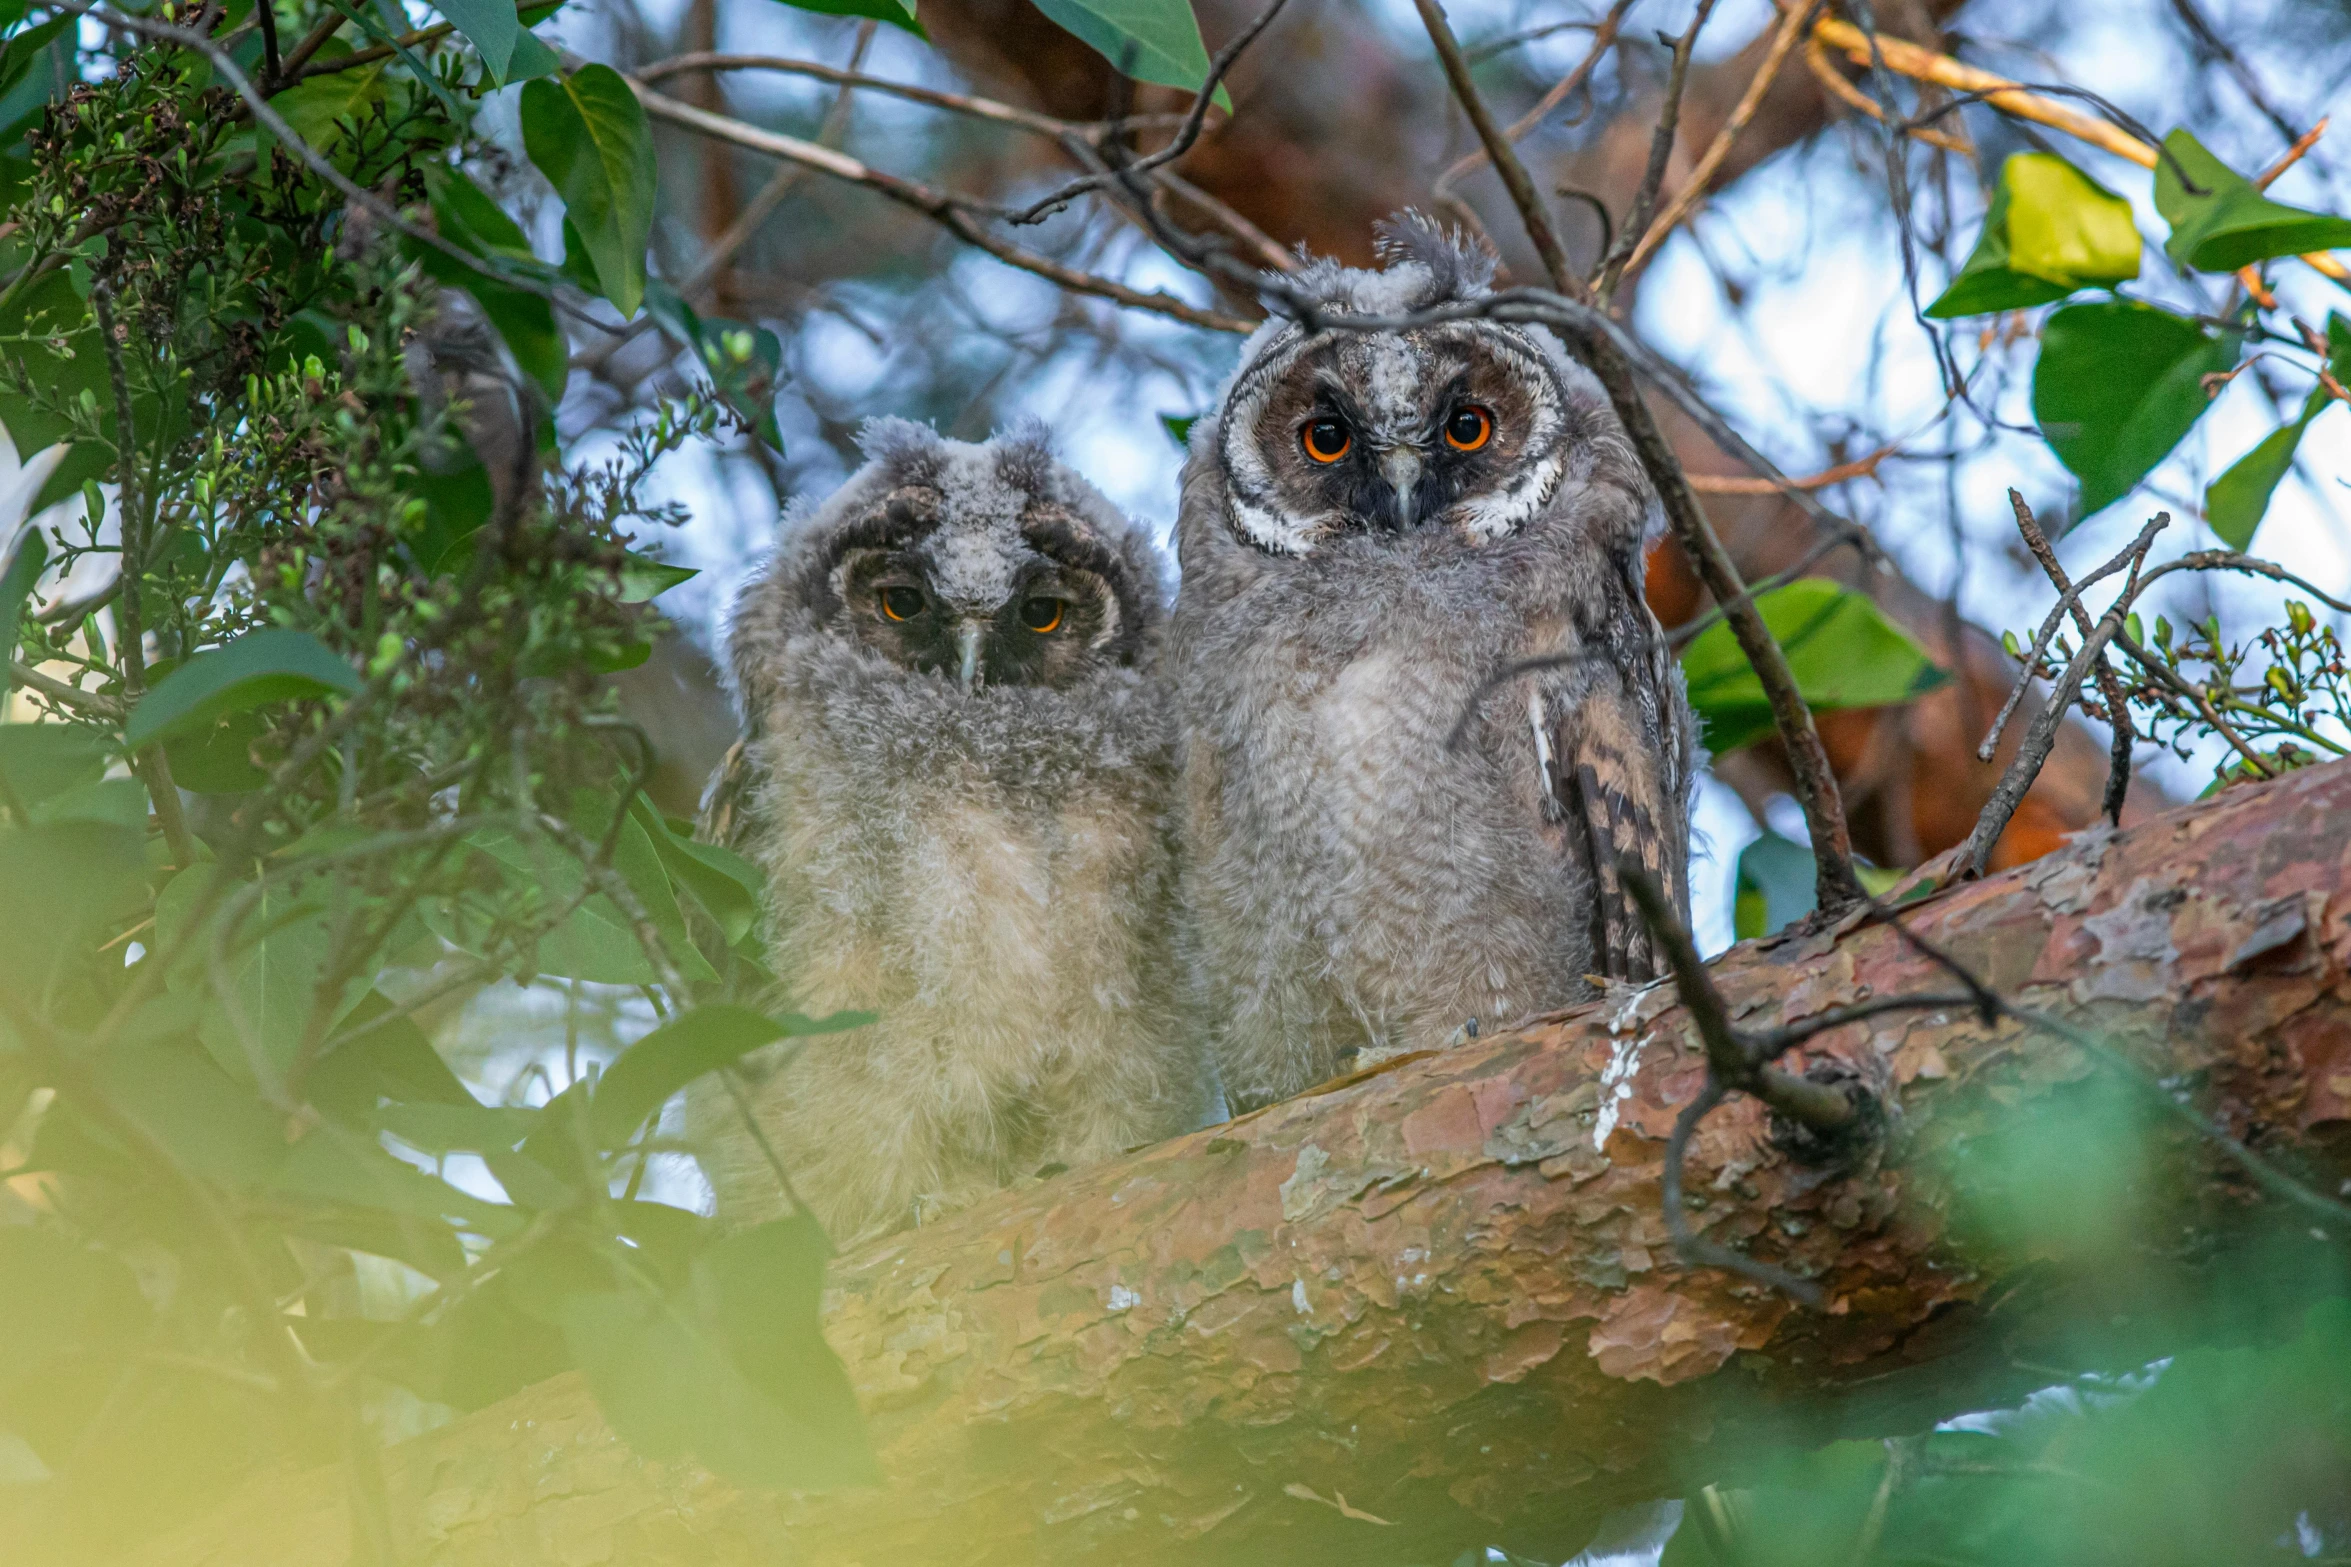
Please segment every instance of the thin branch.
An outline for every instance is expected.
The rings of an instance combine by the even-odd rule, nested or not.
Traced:
[[[1804,33],[1811,11],[1826,0],[1811,0],[1807,6],[1793,6],[1784,12],[1766,54],[1742,95],[1708,147],[1647,233],[1642,235],[1623,267],[1624,275],[1634,275],[1704,197],[1713,178],[1781,72],[1789,54]]]
[[[1594,295],[1604,302],[1612,298],[1635,246],[1647,236],[1658,195],[1678,136],[1680,112],[1694,40],[1710,16],[1716,0],[1700,0],[1691,24],[1673,43],[1665,96],[1652,136],[1647,167],[1611,249],[1603,259],[1591,283]]]
[[[1593,37],[1587,52],[1577,65],[1502,134],[1513,146],[1556,109],[1561,102],[1583,85],[1613,44],[1625,15],[1637,0],[1616,0],[1604,18],[1593,28]],[[1441,173],[1431,188],[1434,199],[1442,205],[1455,201],[1452,186],[1490,158],[1483,136],[1479,149],[1465,155]],[[1475,50],[1464,55],[1465,62],[1478,57]],[[1604,224],[1608,222],[1605,207],[1601,209]]]
[[[1281,12],[1288,0],[1274,0],[1211,58],[1206,76],[1172,141],[1159,151],[1121,166],[1126,176],[1146,174],[1189,153],[1201,133],[1209,107],[1227,72],[1242,54]],[[1015,225],[1032,224],[1054,214],[1078,196],[1118,181],[1119,175],[1107,172],[1085,175],[1007,217]]]
[[[2140,558],[2155,532],[2168,523],[2168,513],[2158,513],[2129,544],[2083,578],[2061,589],[2059,598],[2048,613],[2023,658],[2023,670],[1977,750],[1978,760],[1989,762],[1996,751],[1999,737],[2016,711],[2033,678],[2032,671],[2037,667],[2069,610],[2077,606],[2083,592]]]
[[[361,210],[400,234],[452,259],[477,274],[549,300],[556,307],[584,319],[595,320],[546,283],[505,270],[451,243],[432,229],[411,222],[393,206],[356,184],[314,149],[273,107],[227,51],[201,33],[142,17],[119,13],[77,0],[47,0],[59,9],[153,41],[172,44],[206,56],[216,73],[244,103],[255,119],[316,175]]]
[[[2009,80],[1906,41],[1881,36],[1875,39],[1880,64],[1900,74],[1978,96],[1981,100],[2014,117],[2056,128],[2145,168],[2153,169],[2162,156],[2157,146],[2107,122],[2058,104]],[[1824,17],[1814,25],[1813,34],[1865,65],[1873,62],[1872,38],[1848,24]],[[2300,259],[2333,280],[2351,285],[2351,269],[2327,253],[2305,253]]]
[[[2094,666],[2101,695],[2108,708],[2113,737],[2109,776],[2102,805],[2103,813],[2118,827],[2130,774],[2131,748],[2136,736],[2118,674],[2103,657]],[[2093,626],[2053,549],[2020,491],[2012,487],[2007,492],[2022,538],[2058,592],[2070,602],[2072,618],[2081,636],[2090,636]]]
[[[2082,647],[2058,679],[2046,705],[2034,719],[2017,753],[1987,802],[1961,853],[1961,865],[1971,874],[1981,876],[1989,865],[1990,855],[2054,745],[2056,735],[2080,685],[2094,664],[2101,662],[2105,646],[2121,631],[2132,601],[2143,584],[2136,580],[2135,563],[2142,561],[2158,530],[2169,523],[2169,513],[2159,513],[2133,542],[2134,579],[2084,638]]]
[[[1498,126],[1473,81],[1468,64],[1437,0],[1415,0],[1416,8],[1435,47],[1452,92],[1469,119],[1521,219],[1522,225],[1555,289],[1582,301],[1591,297],[1567,261],[1547,209],[1509,138]]]
[[[119,722],[126,711],[121,701],[99,693],[83,691],[47,675],[19,660],[10,660],[8,674],[16,686],[36,692],[61,705],[97,718]]]
[[[1011,126],[1054,139],[1075,133],[1096,140],[1108,130],[1104,123],[1067,121],[995,100],[929,88],[865,74],[853,67],[842,68],[785,56],[704,51],[684,54],[654,62],[627,74],[632,80],[650,86],[674,75],[705,71],[762,71],[803,76],[854,90],[875,91],[948,111]]]
[[[1214,330],[1243,334],[1255,330],[1257,322],[1192,305],[1160,290],[1145,293],[1111,279],[1073,268],[999,238],[974,219],[972,209],[982,205],[921,183],[877,170],[844,153],[691,106],[632,81],[631,86],[648,114],[720,141],[807,166],[830,177],[866,187],[933,220],[959,239],[1019,269],[1047,278],[1061,287]]]
[[[1842,102],[1869,117],[1884,122],[1887,118],[1886,111],[1849,81],[1828,57],[1825,47],[1817,34],[1805,39],[1804,61],[1822,86]],[[1965,137],[1903,120],[1897,127],[1911,138],[1971,158],[1976,150]]]

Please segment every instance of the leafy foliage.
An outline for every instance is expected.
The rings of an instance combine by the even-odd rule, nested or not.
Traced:
[[[2245,455],[2207,490],[2212,528],[2233,548],[2246,548],[2309,423],[2332,401],[2344,401],[2345,369],[2351,368],[2351,335],[2333,319],[2323,340],[2292,322],[2293,335],[2268,323],[2277,303],[2261,288],[2247,287],[2223,325],[2122,297],[2067,303],[2043,323],[2031,397],[2034,416],[2055,455],[2081,483],[2080,517],[2096,513],[2128,494],[2181,443],[2252,343],[2283,343],[2311,354],[2314,383],[2300,413]],[[1973,252],[1926,314],[1947,319],[2067,301],[2086,288],[2112,289],[2139,275],[2142,245],[2127,202],[2052,153],[2013,155],[2004,163]],[[2227,274],[2285,257],[2351,244],[2351,220],[2276,203],[2182,128],[2167,136],[2153,176],[2153,203],[2170,227],[2164,252],[2183,268]]]
[[[579,298],[475,177],[498,167],[470,124],[480,94],[554,63],[512,12],[452,7],[459,31],[348,68],[340,39],[270,101],[295,134],[383,207],[348,201],[182,49],[128,45],[17,129],[27,170],[0,231],[0,418],[29,458],[18,500],[66,507],[0,541],[0,618],[21,662],[46,672],[0,722],[0,885],[42,892],[0,900],[0,1137],[21,1199],[0,1233],[0,1291],[42,1307],[14,1318],[0,1362],[0,1423],[47,1465],[60,1530],[101,1547],[132,1520],[150,1526],[239,1466],[335,1450],[365,1486],[373,1449],[344,1435],[384,1416],[394,1389],[459,1410],[576,1365],[648,1453],[691,1453],[741,1479],[811,1488],[871,1477],[854,1401],[816,1326],[826,1241],[805,1217],[734,1235],[639,1194],[669,1096],[755,1047],[847,1024],[768,1015],[752,931],[759,877],[659,814],[641,792],[652,748],[616,715],[603,674],[644,658],[662,590],[687,576],[636,547],[678,514],[642,495],[658,458],[728,427],[772,426],[773,338],[736,353],[730,328],[675,315],[712,385],[656,408],[603,464],[567,466],[548,415],[567,369],[561,317]],[[639,985],[669,1019],[613,1067],[538,1105],[484,1103],[440,1061],[416,1016],[435,997],[540,976]],[[560,194],[591,285],[627,312],[643,292],[654,164],[642,114],[617,74],[592,67],[523,87],[525,142]],[[0,70],[55,34],[47,21],[10,39]],[[107,582],[60,617],[66,575]],[[260,39],[234,33],[252,75]]]
[[[1814,711],[1881,706],[1910,700],[1949,679],[1905,633],[1884,616],[1868,598],[1827,579],[1807,577],[1756,597],[1767,627],[1785,651],[1800,694]],[[1719,755],[1767,737],[1775,727],[1762,687],[1726,622],[1706,628],[1684,649],[1681,659],[1691,702],[1701,722],[1705,743]]]

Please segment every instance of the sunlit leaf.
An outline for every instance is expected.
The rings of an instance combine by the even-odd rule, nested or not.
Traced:
[[[2018,153],[2005,160],[1975,248],[1949,286],[1924,312],[1930,317],[1947,318],[2025,308],[2055,301],[2083,287],[2112,285],[2139,275],[2142,245],[2129,204],[2054,153]]]
[[[224,714],[281,701],[357,692],[362,683],[351,665],[306,632],[274,626],[249,633],[226,646],[198,653],[143,697],[131,715],[125,731],[126,742],[134,749],[203,730]]]
[[[2032,405],[2036,423],[2059,459],[2082,482],[2081,516],[2086,518],[2123,497],[2177,446],[2211,403],[2203,378],[2232,369],[2243,345],[2240,334],[2213,331],[2188,318],[2136,302],[2116,300],[2069,305],[2049,316],[2033,376]]]
[[[521,115],[526,151],[566,202],[566,216],[592,264],[602,293],[627,317],[636,314],[645,288],[645,256],[654,214],[655,164],[649,124],[626,80],[606,65],[589,65],[565,78],[532,80],[522,88]]]
[[[1905,632],[1888,620],[1869,598],[1827,579],[1805,578],[1756,597],[1764,621],[1783,648],[1803,699],[1817,711],[1905,703],[1948,679]],[[1701,720],[1707,745],[1719,755],[1768,736],[1774,724],[1760,684],[1727,623],[1719,621],[1696,636],[1680,656],[1692,705]]]
[[[2351,219],[2308,211],[2271,200],[2250,181],[2221,162],[2185,129],[2176,129],[2164,139],[2167,157],[2157,164],[2154,186],[2155,205],[2173,229],[2164,249],[2177,262],[2203,271],[2226,272],[2273,257],[2351,246]],[[2192,195],[2180,177],[2183,172],[2203,193]]]

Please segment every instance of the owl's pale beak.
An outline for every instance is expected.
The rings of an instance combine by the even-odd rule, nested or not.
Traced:
[[[960,655],[959,680],[966,692],[972,690],[977,683],[981,670],[981,648],[986,629],[984,623],[974,620],[965,620],[959,627],[956,635]]]
[[[1378,458],[1380,471],[1391,489],[1394,503],[1394,525],[1398,532],[1411,530],[1416,520],[1413,499],[1422,467],[1419,453],[1408,447],[1400,446],[1387,451]]]

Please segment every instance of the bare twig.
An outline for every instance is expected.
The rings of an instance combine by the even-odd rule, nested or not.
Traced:
[[[2054,745],[2056,733],[2080,685],[2094,664],[2101,662],[2104,648],[2121,629],[2140,584],[2135,571],[2160,528],[2169,524],[2169,513],[2159,513],[2135,539],[2131,556],[2134,579],[2084,638],[2082,647],[2058,679],[2046,705],[2034,719],[2016,755],[1987,802],[1962,851],[1961,863],[1969,873],[1980,876],[1988,866],[1990,855]]]
[[[1806,5],[1792,6],[1784,12],[1764,58],[1741,97],[1706,150],[1647,233],[1641,236],[1624,265],[1623,275],[1634,274],[1704,197],[1711,181],[1779,75],[1791,50],[1804,34],[1811,11],[1826,0],[1810,0]]]
[[[933,220],[957,238],[1013,266],[1045,278],[1070,291],[1099,297],[1210,329],[1245,334],[1255,328],[1252,320],[1192,305],[1160,290],[1146,293],[1110,279],[1074,268],[999,238],[974,218],[974,210],[986,210],[983,204],[875,169],[839,151],[693,107],[634,82],[630,84],[649,115],[731,144],[809,167],[833,178],[866,187]]]
[[[2083,592],[2141,558],[2154,533],[2168,523],[2168,513],[2161,513],[2118,553],[2079,580],[2061,589],[2059,598],[2048,613],[2024,655],[2022,671],[1977,750],[1978,760],[1990,762],[1996,751],[1999,737],[2016,711],[2033,678],[2033,673],[2070,610],[2077,606]]]
[[[1197,141],[1215,95],[1227,72],[1242,54],[1281,12],[1288,0],[1274,0],[1211,58],[1207,73],[1175,136],[1165,148],[1121,166],[1130,176],[1143,174],[1185,156]],[[1018,226],[1038,222],[1061,209],[1078,196],[1115,182],[1118,176],[1106,172],[1086,175],[1059,188],[1026,208],[1007,215]]]
[[[1871,118],[1882,121],[1887,119],[1886,111],[1849,81],[1830,60],[1820,37],[1816,34],[1806,38],[1804,53],[1806,64],[1823,87],[1842,102]],[[1972,156],[1975,148],[1962,136],[1905,121],[1897,127],[1913,139],[1965,156]]]
[[[1557,108],[1560,103],[1584,84],[1612,45],[1625,15],[1637,0],[1617,0],[1598,24],[1565,24],[1561,25],[1593,25],[1593,37],[1587,52],[1577,65],[1502,134],[1505,140],[1514,145]],[[1457,200],[1452,191],[1455,184],[1491,157],[1482,135],[1479,149],[1462,157],[1442,172],[1432,186],[1432,197],[1440,204],[1450,204]],[[1605,207],[1600,207],[1604,224],[1609,222]],[[1474,51],[1464,56],[1465,61],[1476,57]],[[1599,207],[1597,198],[1586,197]]]
[[[2146,168],[2154,169],[2161,156],[2158,146],[2112,124],[2054,102],[2014,82],[1902,40],[1879,36],[1874,40],[1884,67],[1904,75],[1979,96],[1983,102],[2015,117],[2050,126]],[[1813,26],[1814,35],[1865,64],[1872,62],[1872,38],[1848,24],[1825,16]],[[2351,269],[2324,252],[2306,254],[2299,259],[2336,281],[2351,284]]]
[[[2103,813],[2118,827],[2130,775],[2131,751],[2136,735],[2118,674],[2102,657],[2094,667],[2101,695],[2108,708],[2113,737],[2109,776],[2102,805]],[[2053,585],[2071,606],[2070,613],[2079,633],[2087,638],[2093,626],[2053,549],[2020,492],[2013,487],[2007,492],[2020,533]]]
[[[1680,112],[1694,40],[1711,15],[1715,0],[1700,0],[1689,27],[1673,42],[1667,85],[1652,138],[1646,169],[1615,239],[1590,282],[1594,295],[1604,302],[1612,297],[1636,245],[1647,236],[1657,199],[1678,134]]]
[[[96,718],[120,721],[125,711],[122,702],[101,693],[83,691],[49,676],[19,660],[11,660],[8,670],[9,677],[16,686],[33,691],[61,705]]]
[[[673,75],[705,71],[761,71],[802,76],[851,89],[878,92],[948,111],[1016,127],[1051,139],[1073,134],[1097,141],[1109,128],[1104,122],[1071,122],[991,99],[930,88],[865,74],[853,66],[845,68],[784,56],[703,51],[684,54],[653,62],[628,73],[632,80],[651,86]]]

